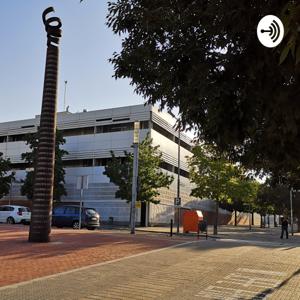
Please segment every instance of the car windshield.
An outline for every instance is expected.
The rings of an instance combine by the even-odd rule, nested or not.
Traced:
[[[93,209],[86,209],[86,214],[91,215],[95,215],[98,213]]]

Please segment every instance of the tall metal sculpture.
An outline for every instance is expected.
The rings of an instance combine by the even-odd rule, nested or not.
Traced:
[[[51,217],[53,193],[54,174],[55,154],[56,109],[57,103],[57,88],[58,66],[59,50],[58,46],[61,35],[61,20],[57,17],[51,17],[47,18],[48,13],[54,12],[54,7],[49,7],[44,11],[42,16],[47,34],[47,51],[44,84],[42,107],[41,112],[39,134],[39,138],[37,162],[35,168],[34,196],[33,199],[32,212],[29,236],[29,242],[49,242],[51,229]]]

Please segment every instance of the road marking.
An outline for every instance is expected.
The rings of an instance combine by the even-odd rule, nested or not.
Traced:
[[[287,275],[286,274],[285,272],[280,272],[270,271],[260,270],[245,268],[239,268],[238,271],[250,273],[253,273],[266,275],[283,276]]]
[[[198,297],[210,299],[221,300],[233,300],[238,299],[236,300],[245,299],[262,300],[266,299],[266,294],[262,293],[258,293],[254,291],[249,291],[242,289],[238,289],[222,287],[215,286],[211,285],[202,292],[202,291],[196,295],[194,296]]]
[[[54,274],[41,277],[26,281],[1,287],[0,286],[0,291],[7,289],[11,289],[15,288],[35,282],[43,281],[43,280],[47,279],[51,279],[68,274],[74,273],[75,272],[89,269],[95,267],[103,266],[104,265],[111,264],[125,260],[141,256],[158,252],[178,247],[188,245],[188,244],[199,243],[198,239],[195,241],[191,241],[177,244],[170,246],[165,247],[144,252],[112,260],[99,263],[86,266],[66,271]]]
[[[226,300],[245,299],[250,299],[261,300],[266,299],[267,293],[266,291],[270,292],[281,284],[282,278],[288,274],[281,272],[271,271],[254,269],[244,268],[238,268],[235,273],[231,273],[223,278],[223,280],[216,281],[216,285],[211,285],[204,290],[194,296],[199,297],[210,299]],[[227,285],[234,286],[234,285],[239,286],[236,288],[228,288]],[[264,292],[256,291],[263,288]],[[255,290],[249,290],[250,288]]]

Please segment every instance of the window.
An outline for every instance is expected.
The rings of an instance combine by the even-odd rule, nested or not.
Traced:
[[[14,207],[9,206],[5,206],[7,207],[4,207],[3,211],[14,211]]]
[[[62,130],[62,134],[64,137],[69,136],[74,136],[83,135],[94,134],[94,127],[86,127],[84,128],[80,128],[68,129]]]
[[[30,212],[30,209],[26,207],[22,207],[17,209],[19,210],[17,211],[22,212]]]
[[[19,170],[24,170],[28,167],[30,166],[26,163],[13,163],[12,165],[11,163],[12,169]]]
[[[93,166],[93,159],[80,159],[78,160],[64,160],[63,163],[63,167],[88,167]]]
[[[127,118],[114,119],[113,122],[119,122],[124,121],[128,121],[131,119],[127,117]]]
[[[133,130],[133,123],[122,123],[120,124],[115,124],[107,125],[97,126],[96,129],[96,133],[107,133],[111,132],[128,131]]]
[[[153,122],[153,129],[159,133],[172,141],[175,141],[176,144],[178,144],[178,137],[175,136],[171,133],[157,124]],[[180,139],[180,143],[181,147],[185,148],[186,150],[191,151],[191,146],[185,142],[181,140]]]
[[[97,214],[97,212],[93,209],[86,209],[85,211],[87,215],[91,215],[92,216]]]
[[[160,167],[171,172],[174,172],[174,166],[172,166],[172,165],[165,162],[162,162],[160,165]]]
[[[56,207],[54,210],[53,214],[55,215],[59,215],[64,214],[64,212],[65,208],[63,207]]]
[[[77,213],[76,212],[75,207],[66,207],[65,210],[65,214],[69,215],[73,215]]]
[[[96,119],[96,122],[101,122],[108,121],[112,121],[112,118],[104,118],[102,119]]]
[[[192,149],[192,146],[188,145],[187,143],[182,140],[180,140],[180,146],[184,148],[189,151],[193,150]],[[175,137],[175,143],[178,144],[178,137]]]
[[[164,136],[173,141],[174,135],[168,131],[157,124],[155,123],[153,123],[153,129]]]
[[[0,143],[5,143],[7,140],[7,136],[0,136]]]
[[[148,129],[149,127],[149,121],[141,121],[140,124],[140,129]]]
[[[174,173],[177,174],[178,174],[178,168],[166,162],[162,162],[160,166],[161,168]],[[184,177],[189,178],[189,172],[186,171],[182,169],[180,169],[180,176]]]
[[[25,140],[25,134],[22,134],[18,135],[12,135],[8,136],[8,142],[12,142],[23,141]]]

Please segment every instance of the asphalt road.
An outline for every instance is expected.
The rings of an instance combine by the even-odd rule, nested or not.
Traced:
[[[27,283],[23,283],[0,289],[0,299],[11,300],[49,300],[65,300],[79,299],[83,300],[108,299],[218,299],[224,300],[239,299],[300,299],[300,248],[298,243],[253,241],[225,240],[215,240],[186,242],[178,246],[157,250],[110,262],[87,267],[82,269],[54,275]]]

